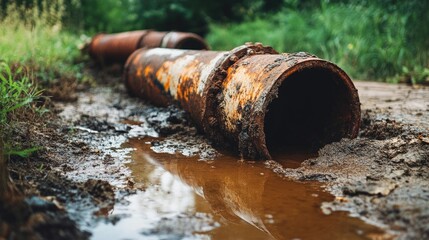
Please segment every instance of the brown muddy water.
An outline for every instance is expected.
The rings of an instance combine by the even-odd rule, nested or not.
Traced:
[[[101,87],[80,94],[77,103],[57,104],[59,115],[65,122],[71,143],[83,149],[81,156],[69,158],[67,171],[61,171],[69,180],[91,186],[94,182],[97,189],[114,189],[108,194],[109,204],[104,204],[96,199],[104,199],[103,191],[86,190],[95,200],[81,207],[80,202],[72,199],[66,205],[73,220],[84,230],[91,232],[91,239],[396,239],[427,239],[412,236],[424,236],[427,207],[427,147],[425,137],[411,129],[401,130],[394,120],[406,114],[390,98],[382,102],[378,99],[371,100],[371,91],[363,92],[362,96],[369,99],[362,108],[367,110],[363,116],[362,137],[330,144],[318,152],[319,156],[304,154],[274,154],[274,161],[281,163],[244,161],[234,154],[226,153],[213,148],[208,140],[196,130],[183,112],[174,108],[158,108],[127,96],[125,91]],[[429,111],[423,110],[421,105],[414,104],[406,107],[417,118],[424,118]],[[401,238],[400,232],[409,231],[409,238]],[[377,120],[388,115],[389,120]]]
[[[333,196],[323,191],[321,183],[315,182],[296,182],[283,178],[264,166],[264,162],[248,162],[224,153],[212,160],[202,160],[198,156],[188,157],[178,153],[155,153],[151,148],[153,138],[133,138],[121,147],[134,149],[129,153],[132,160],[128,165],[134,180],[134,187],[140,189],[137,193],[126,198],[126,204],[118,203],[107,215],[119,216],[118,222],[100,222],[91,229],[93,239],[295,239],[377,239],[384,234],[378,228],[366,224],[359,219],[350,217],[345,212],[325,213],[321,210],[322,202],[333,200]],[[285,167],[296,168],[304,160],[312,156],[308,154],[277,154],[277,160]]]

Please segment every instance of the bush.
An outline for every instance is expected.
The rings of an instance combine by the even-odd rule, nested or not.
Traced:
[[[249,41],[253,42],[257,41],[272,46],[279,51],[286,52],[306,51],[312,53],[336,63],[343,68],[354,78],[365,79],[387,80],[403,72],[404,66],[412,69],[416,66],[428,66],[429,53],[423,45],[428,36],[417,36],[408,32],[410,21],[414,19],[412,15],[407,15],[398,10],[387,12],[382,6],[375,4],[353,4],[329,3],[322,1],[320,7],[301,10],[286,8],[276,14],[263,18],[259,18],[236,24],[211,24],[211,30],[207,38],[208,42],[217,50],[227,50]]]

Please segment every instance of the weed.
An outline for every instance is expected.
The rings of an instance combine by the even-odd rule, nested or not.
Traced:
[[[37,90],[28,77],[20,74],[22,72],[22,68],[19,68],[15,74],[22,76],[20,79],[15,79],[10,67],[5,62],[1,62],[0,65],[0,125],[4,126],[8,124],[8,114],[11,113],[20,108],[30,107],[32,102],[37,99],[41,95],[41,91]]]

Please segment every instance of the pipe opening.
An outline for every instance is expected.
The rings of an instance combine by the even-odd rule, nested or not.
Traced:
[[[268,106],[268,111],[265,117],[265,131],[266,143],[269,150],[277,152],[286,150],[297,149],[301,150],[314,151],[326,144],[340,140],[341,138],[350,136],[356,119],[352,108],[354,99],[351,91],[338,73],[334,72],[331,68],[308,66],[297,71],[285,79],[278,90],[278,98],[274,99]]]
[[[208,48],[207,44],[203,41],[197,38],[192,37],[188,37],[180,41],[176,44],[175,48],[182,49],[197,50],[208,49]]]

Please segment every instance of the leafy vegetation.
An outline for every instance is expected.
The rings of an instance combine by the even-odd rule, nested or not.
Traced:
[[[58,80],[55,76],[55,72],[61,72],[61,74],[80,79],[83,78],[81,71],[83,64],[75,64],[74,61],[79,55],[77,45],[80,41],[78,36],[62,30],[62,20],[65,10],[61,0],[51,3],[48,1],[42,1],[40,7],[35,6],[29,8],[12,3],[8,4],[6,9],[2,11],[6,14],[1,14],[0,23],[0,59],[10,64],[15,63],[19,63],[29,68],[34,72],[34,77],[43,81],[51,81]]]
[[[233,1],[225,0],[210,1],[188,0],[120,0],[93,0],[89,1],[81,0],[65,0],[67,10],[66,12],[65,21],[68,26],[74,29],[83,29],[90,32],[116,32],[137,29],[155,29],[163,31],[168,31],[172,30],[194,32],[203,35],[207,34],[209,22],[232,22],[241,21],[251,16],[255,16],[260,12],[271,12],[282,5],[282,1],[274,0],[237,0]],[[23,2],[30,2],[33,0],[20,0]]]
[[[423,75],[429,65],[429,56],[428,45],[429,37],[424,29],[422,35],[410,30],[421,31],[412,26],[412,22],[416,22],[415,15],[429,8],[429,3],[426,8],[418,4],[404,6],[396,4],[397,10],[390,10],[381,4],[358,3],[330,3],[326,1],[321,1],[320,7],[306,8],[298,10],[296,5],[284,8],[279,13],[265,17],[258,17],[241,23],[225,24],[212,24],[207,39],[215,49],[230,49],[245,42],[256,41],[272,46],[280,51],[289,52],[304,51],[313,53],[323,58],[331,60],[339,65],[355,78],[362,79],[384,80],[397,81],[399,76],[406,74],[403,69],[413,69],[421,72],[415,74],[423,76],[413,78],[415,82],[422,82],[427,80],[427,74]],[[428,24],[429,18],[425,17],[417,21],[424,21]],[[410,8],[415,10],[405,14]]]
[[[223,0],[213,1],[183,0],[179,1],[173,0],[60,0],[48,5],[46,0],[1,0],[0,8],[6,11],[12,4],[29,9],[38,9],[29,14],[19,11],[19,17],[8,14],[12,24],[14,19],[27,19],[28,15],[38,16],[31,18],[42,19],[41,24],[36,24],[32,37],[37,36],[34,41],[39,41],[53,47],[41,47],[55,52],[34,50],[29,58],[50,59],[62,70],[69,68],[71,73],[78,74],[75,67],[69,63],[76,56],[75,45],[78,36],[67,32],[83,32],[91,34],[97,32],[115,32],[150,28],[165,31],[174,30],[195,32],[206,36],[209,42],[216,50],[227,50],[248,41],[255,41],[270,45],[281,51],[289,52],[300,51],[310,52],[339,64],[354,78],[393,81],[404,79],[414,82],[423,82],[428,81],[426,72],[429,67],[429,28],[425,27],[429,24],[428,1],[414,0],[405,1],[389,0],[374,1],[364,0],[241,0],[233,1]],[[16,38],[12,37],[12,46],[16,39],[21,39],[20,44],[27,42],[28,35],[19,36],[18,30]],[[31,51],[31,47],[19,47],[25,53],[19,54],[25,59]],[[37,31],[45,31],[46,27],[40,26],[48,26],[48,34],[42,34]],[[68,31],[60,31],[65,26]],[[10,34],[3,31],[2,36]],[[53,78],[50,74],[45,78]],[[28,23],[34,20],[24,20]],[[54,40],[49,36],[56,36]]]
[[[17,119],[23,111],[38,110],[34,101],[41,95],[43,87],[48,87],[59,82],[64,78],[77,80],[85,78],[82,72],[83,65],[74,63],[79,53],[77,46],[80,40],[78,36],[62,30],[62,21],[65,9],[62,0],[53,2],[45,0],[38,2],[41,4],[30,7],[13,2],[6,5],[0,12],[0,117],[0,150],[7,155],[16,155],[24,157],[39,149],[35,147],[24,149],[17,147],[21,144],[10,143],[6,138],[13,127],[12,119]]]

